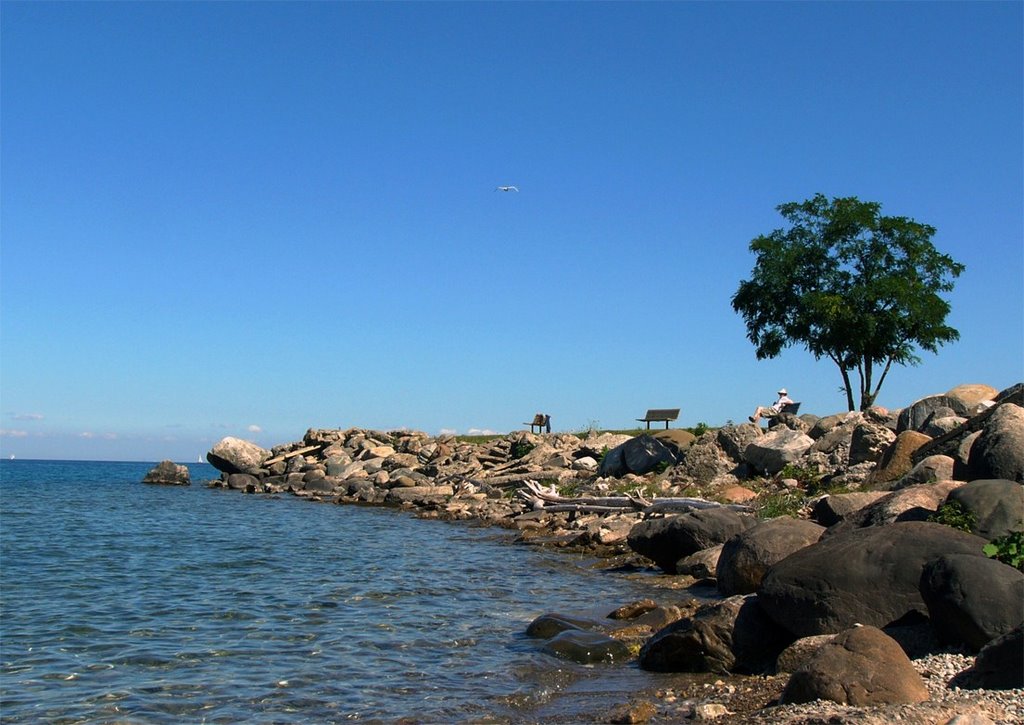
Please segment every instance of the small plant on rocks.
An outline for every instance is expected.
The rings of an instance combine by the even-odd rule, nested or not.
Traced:
[[[929,516],[928,521],[949,526],[956,529],[970,533],[975,525],[977,521],[976,517],[974,513],[964,508],[960,502],[956,501],[948,501],[940,506],[937,511]]]
[[[520,439],[514,442],[511,447],[509,455],[511,459],[519,459],[530,453],[536,446],[528,441]]]
[[[798,517],[804,504],[804,497],[801,491],[781,491],[764,495],[757,499],[755,506],[757,517],[764,519],[770,519],[785,516]]]
[[[983,551],[989,558],[994,558],[1019,570],[1024,571],[1024,532],[1018,531],[994,539],[983,547]]]

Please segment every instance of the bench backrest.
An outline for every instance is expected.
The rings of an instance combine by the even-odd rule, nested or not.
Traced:
[[[532,425],[541,426],[545,425],[546,419],[546,415],[542,413],[537,413],[534,417]]]
[[[784,404],[780,411],[780,414],[791,414],[796,415],[800,407],[801,403],[797,402],[793,403]]]
[[[680,410],[680,409],[649,409],[643,419],[649,421],[660,421],[677,420]]]

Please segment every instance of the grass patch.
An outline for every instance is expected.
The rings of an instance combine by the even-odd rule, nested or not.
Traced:
[[[797,517],[804,503],[804,497],[803,492],[798,490],[792,491],[787,490],[760,496],[755,503],[756,515],[762,519],[770,519],[784,516]]]

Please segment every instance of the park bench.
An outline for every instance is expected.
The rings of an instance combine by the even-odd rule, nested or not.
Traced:
[[[778,424],[778,417],[784,414],[796,415],[798,413],[801,403],[797,402],[793,403],[784,404],[780,411],[777,413],[766,417],[768,422],[768,428],[771,428]]]
[[[649,431],[651,422],[665,422],[665,428],[668,429],[669,425],[669,421],[673,421],[677,419],[681,409],[649,409],[644,417],[636,420],[640,422],[645,422]]]
[[[545,431],[546,428],[549,433],[550,431],[550,416],[542,413],[537,413],[534,417],[532,421],[528,423],[524,422],[523,425],[529,425],[532,434],[535,426],[537,429],[537,433],[541,433]]]

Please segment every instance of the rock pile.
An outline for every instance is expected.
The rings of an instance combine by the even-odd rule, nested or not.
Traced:
[[[958,676],[964,687],[1024,688],[1024,655],[1017,646],[1024,621],[1024,573],[984,554],[986,543],[1024,530],[1024,402],[1021,384],[1002,392],[983,385],[964,385],[893,411],[878,408],[823,417],[784,415],[768,430],[746,423],[703,432],[663,431],[639,436],[514,433],[479,445],[412,431],[309,430],[301,441],[265,450],[235,438],[222,440],[207,457],[223,473],[215,485],[255,493],[288,492],[319,501],[403,506],[423,516],[476,520],[519,530],[521,540],[620,555],[640,566],[655,565],[668,575],[704,578],[718,589],[722,600],[696,607],[677,603],[636,607],[635,621],[597,627],[559,614],[530,634],[545,637],[547,652],[584,661],[618,661],[628,655],[605,638],[633,640],[641,667],[662,671],[792,673],[783,698],[796,703],[824,696],[842,703],[917,702],[928,694],[901,657],[933,656],[947,646],[978,654],[977,666]],[[643,502],[686,494],[726,504],[748,503],[750,514],[722,506],[666,515],[586,507],[573,508],[510,495],[531,481],[566,496],[628,495]],[[860,663],[882,656],[889,664],[874,674]],[[884,675],[901,671],[899,683]]]

